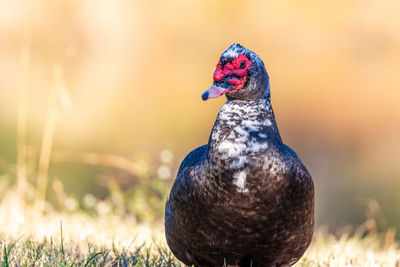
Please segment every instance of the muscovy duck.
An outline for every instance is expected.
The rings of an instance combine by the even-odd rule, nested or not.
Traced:
[[[314,230],[314,188],[312,178],[296,153],[289,147],[283,143],[278,131],[270,101],[270,82],[264,64],[258,55],[238,44],[232,44],[221,56],[213,77],[214,83],[202,96],[203,100],[226,95],[227,101],[221,108],[210,135],[208,144],[197,148],[188,154],[182,162],[165,207],[165,230],[167,243],[175,256],[186,265],[205,266],[285,266],[292,265],[299,260],[310,244]]]

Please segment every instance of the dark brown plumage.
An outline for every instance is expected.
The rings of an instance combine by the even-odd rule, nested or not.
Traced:
[[[279,134],[270,102],[269,78],[261,59],[254,53],[235,43],[222,54],[214,79],[214,84],[203,96],[203,100],[226,93],[228,100],[221,108],[211,133],[208,144],[200,147],[188,154],[182,163],[166,204],[165,223],[166,236],[168,244],[175,256],[187,265],[204,266],[221,266],[225,263],[234,266],[282,266],[294,264],[303,254],[309,245],[313,234],[314,224],[314,190],[312,178],[294,151],[283,143]],[[245,65],[234,61],[241,55],[245,55],[251,63],[249,68],[245,69]]]

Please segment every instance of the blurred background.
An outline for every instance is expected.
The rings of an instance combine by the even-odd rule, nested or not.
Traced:
[[[4,201],[10,193],[22,199],[20,205],[32,206],[44,212],[58,211],[69,212],[84,211],[94,216],[112,214],[127,216],[138,222],[162,222],[164,203],[181,161],[190,150],[206,143],[216,116],[225,98],[203,102],[200,95],[212,84],[212,75],[221,53],[233,43],[237,42],[254,51],[263,59],[271,79],[272,103],[283,140],[298,153],[314,178],[316,189],[316,214],[318,224],[335,229],[348,225],[359,225],[373,215],[381,228],[400,227],[400,30],[400,1],[318,1],[314,0],[300,1],[182,1],[43,0],[29,1],[1,0],[0,6],[0,201]]]

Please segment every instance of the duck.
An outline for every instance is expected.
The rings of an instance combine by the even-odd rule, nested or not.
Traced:
[[[271,104],[270,81],[265,65],[257,54],[235,42],[222,53],[213,76],[213,85],[202,94],[202,99],[207,100],[225,95],[227,100],[220,109],[207,144],[199,147],[190,152],[181,163],[165,206],[165,235],[168,246],[177,259],[189,266],[254,266],[291,266],[299,260],[310,245],[314,230],[314,184],[310,174],[294,150],[284,144],[279,132]]]

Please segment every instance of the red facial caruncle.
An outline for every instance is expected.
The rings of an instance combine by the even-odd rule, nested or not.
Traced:
[[[213,77],[214,82],[212,86],[202,94],[202,99],[205,100],[222,96],[223,94],[228,93],[230,94],[236,92],[244,87],[250,67],[252,66],[252,62],[248,59],[246,55],[240,54],[233,60],[223,65],[223,64],[220,60],[215,71]]]
[[[226,93],[232,93],[236,92],[243,87],[246,80],[246,75],[252,64],[252,63],[245,55],[241,54],[235,58],[232,62],[228,63],[223,66],[221,62],[219,62],[213,76],[215,82],[220,82],[223,78],[228,77],[228,84],[235,85],[232,90],[230,90]]]

